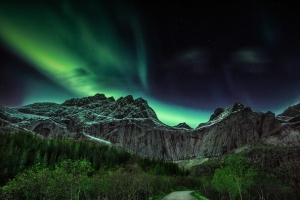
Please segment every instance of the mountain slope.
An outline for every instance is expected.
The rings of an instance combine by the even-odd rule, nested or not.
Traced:
[[[235,104],[229,108],[218,108],[212,115],[209,121],[201,124],[195,129],[191,129],[187,124],[183,123],[173,127],[163,124],[157,117],[153,109],[149,106],[147,102],[141,98],[133,99],[132,95],[116,100],[112,97],[107,98],[102,94],[97,94],[90,97],[70,99],[61,104],[49,103],[36,103],[17,108],[12,108],[0,107],[0,130],[4,131],[19,130],[26,130],[31,131],[49,138],[61,138],[78,139],[90,136],[104,140],[121,147],[128,151],[145,156],[162,158],[166,160],[178,160],[194,158],[215,157],[240,148],[254,144],[259,141],[265,144],[284,146],[298,146],[300,143],[300,134],[299,136],[300,124],[299,115],[296,114],[285,116],[285,112],[277,117],[271,112],[264,113],[259,111],[254,111],[240,103]]]

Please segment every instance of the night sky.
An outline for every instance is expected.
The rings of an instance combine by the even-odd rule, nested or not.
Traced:
[[[117,98],[131,94],[136,98],[141,97],[147,100],[149,104],[156,112],[160,121],[173,126],[184,121],[194,128],[201,122],[205,122],[216,108],[232,106],[236,102],[240,102],[255,109],[266,111],[270,110],[278,114],[286,107],[300,102],[300,21],[299,6],[287,1],[267,3],[263,1],[238,1],[234,4],[228,3],[207,4],[206,1],[129,1],[125,0],[93,1],[55,0],[43,1],[0,1],[0,105],[14,107],[36,102],[54,102],[61,103],[69,98],[89,96],[100,93]]]

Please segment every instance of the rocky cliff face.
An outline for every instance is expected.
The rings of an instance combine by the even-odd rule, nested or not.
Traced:
[[[296,117],[300,115],[300,104],[296,104],[298,105],[294,105],[289,107],[281,114],[279,116],[294,117]]]
[[[192,129],[187,124],[182,123],[174,127],[168,126],[159,121],[153,109],[149,107],[147,102],[141,98],[135,99],[130,95],[126,97],[116,100],[111,97],[107,98],[102,94],[96,94],[95,96],[77,99],[70,99],[61,104],[49,103],[37,103],[17,108],[7,108],[0,105],[0,130],[4,131],[19,130],[31,131],[49,138],[64,138],[79,139],[88,136],[92,136],[101,139],[106,140],[131,152],[146,156],[162,158],[166,160],[177,160],[194,158],[213,157],[253,144],[259,141],[265,144],[283,146],[299,146],[300,142],[300,115],[295,112],[285,115],[285,112],[277,117],[271,112],[264,113],[259,111],[254,111],[250,108],[238,103],[229,108],[218,108],[212,115],[208,122],[200,124],[196,129]]]
[[[191,129],[192,129],[189,125],[184,122],[182,123],[177,124],[179,125],[173,126],[177,128]]]

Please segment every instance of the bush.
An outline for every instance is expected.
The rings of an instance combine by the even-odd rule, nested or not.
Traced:
[[[165,193],[171,192],[172,189],[177,188],[195,188],[199,183],[196,179],[191,177],[175,176],[155,175],[144,172],[137,163],[124,165],[115,170],[106,170],[94,171],[90,163],[85,159],[72,161],[68,159],[56,165],[55,169],[50,169],[39,164],[22,173],[17,175],[14,179],[8,182],[8,184],[3,187],[3,199],[118,199],[122,200],[133,199],[146,199],[162,192]]]

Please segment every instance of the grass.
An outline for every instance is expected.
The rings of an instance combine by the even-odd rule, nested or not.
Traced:
[[[191,193],[192,196],[198,200],[208,200],[208,199],[202,196],[201,195],[199,191],[195,191]]]
[[[165,193],[164,195],[160,195],[152,197],[151,200],[160,200],[164,198],[165,197]]]
[[[172,192],[177,191],[173,189],[170,190],[172,191],[165,193],[161,192],[159,195],[151,197],[151,200],[161,200],[166,196]]]

